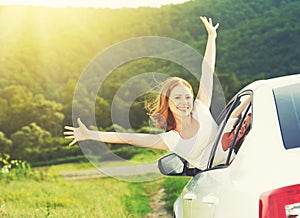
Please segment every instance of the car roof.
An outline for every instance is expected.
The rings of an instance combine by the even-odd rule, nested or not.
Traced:
[[[300,82],[300,74],[296,74],[294,75],[290,75],[273,78],[268,79],[264,80],[258,80],[254,82],[251,83],[244,88],[243,87],[242,91],[250,89],[252,90],[256,90],[262,87],[268,86],[269,87],[272,89],[288,85],[298,83]]]
[[[267,85],[273,87],[271,88],[276,88],[288,85],[293,84],[300,82],[300,74],[296,74],[294,75],[284,76],[270,79],[266,80],[266,83]]]

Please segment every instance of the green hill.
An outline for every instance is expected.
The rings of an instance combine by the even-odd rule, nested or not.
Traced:
[[[70,8],[59,8],[4,6],[0,7],[0,143],[1,152],[15,153],[16,157],[24,155],[21,150],[30,146],[30,152],[40,153],[50,146],[57,148],[61,145],[62,126],[72,122],[72,100],[76,83],[86,66],[96,55],[115,44],[135,37],[150,36],[168,37],[189,45],[202,55],[204,51],[207,36],[198,16],[203,15],[213,18],[214,22],[219,22],[216,72],[228,99],[245,84],[259,78],[268,78],[283,75],[300,73],[300,45],[297,40],[300,35],[300,1],[282,0],[247,1],[241,0],[195,0],[179,5],[171,5],[158,8],[118,9]],[[112,121],[110,116],[111,104],[116,92],[132,77],[149,72],[157,72],[174,76],[181,76],[190,81],[196,90],[198,82],[187,70],[175,63],[157,58],[142,58],[124,64],[113,71],[104,83],[94,103],[90,99],[82,98],[78,105],[96,105],[96,117],[99,127],[110,128]],[[130,124],[135,129],[143,128],[148,122],[143,106],[144,96],[139,96],[131,106]],[[87,95],[92,91],[87,87],[81,91]],[[145,80],[138,84],[141,88],[150,81]],[[123,107],[126,102],[119,100],[119,108]],[[97,81],[90,77],[89,83],[93,84]],[[29,140],[27,135],[36,135]],[[34,147],[37,142],[39,146]]]

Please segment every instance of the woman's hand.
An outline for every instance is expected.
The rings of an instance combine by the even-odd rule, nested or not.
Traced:
[[[67,130],[64,132],[65,138],[66,139],[73,139],[73,141],[69,143],[69,146],[71,146],[75,144],[76,142],[86,140],[89,138],[89,132],[90,132],[86,126],[81,122],[80,117],[79,119],[78,117],[77,122],[79,126],[78,128],[73,127],[69,126],[67,126],[63,127]]]
[[[210,17],[209,20],[204,16],[200,16],[200,18],[202,21],[208,33],[208,35],[215,37],[217,37],[217,31],[216,31],[219,26],[219,23],[217,23],[214,27],[212,21],[212,20]]]

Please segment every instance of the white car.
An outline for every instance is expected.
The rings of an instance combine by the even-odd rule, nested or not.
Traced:
[[[194,169],[182,158],[174,154],[170,154],[161,158],[157,163],[162,174],[176,176],[193,176],[174,204],[174,217],[229,218],[291,218],[300,217],[300,74],[253,82],[242,89],[228,104],[218,118],[219,130],[215,142],[210,146],[211,150],[210,156],[206,169]]]

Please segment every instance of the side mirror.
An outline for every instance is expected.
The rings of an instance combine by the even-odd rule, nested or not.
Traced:
[[[158,167],[160,171],[163,175],[176,176],[193,176],[202,171],[196,168],[189,168],[188,166],[188,162],[182,158],[177,155],[173,153],[162,157],[158,160]]]

